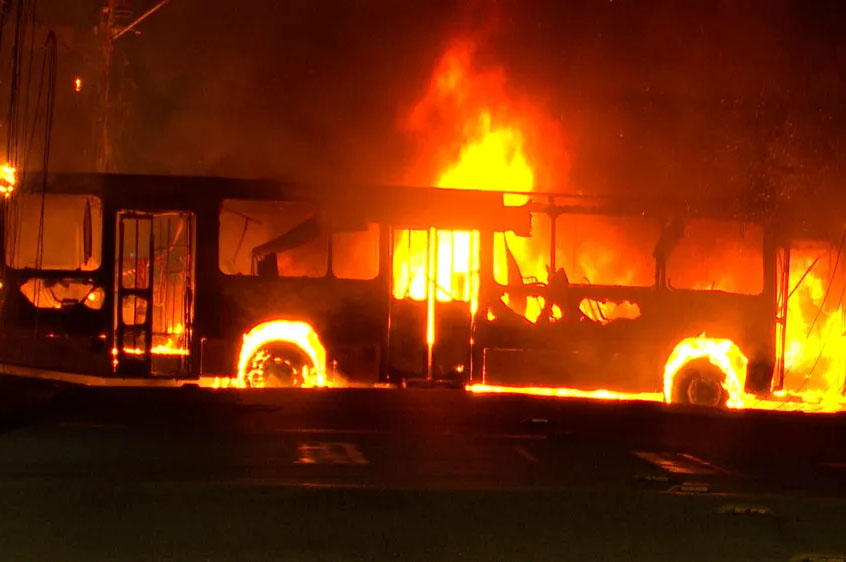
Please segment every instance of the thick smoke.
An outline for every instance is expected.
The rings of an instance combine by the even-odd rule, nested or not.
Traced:
[[[481,66],[502,66],[508,74],[510,89],[549,108],[565,132],[572,166],[567,186],[570,190],[652,195],[705,194],[739,197],[756,206],[775,197],[832,196],[843,182],[846,143],[845,48],[840,36],[845,17],[841,3],[787,1],[751,2],[551,2],[311,2],[174,0],[140,27],[141,34],[122,37],[116,48],[114,73],[120,94],[115,105],[115,165],[121,171],[377,182],[402,181],[415,147],[398,123],[426,87],[431,72],[450,40],[485,33],[476,53]],[[60,28],[60,75],[53,162],[56,169],[93,169],[98,77],[97,39],[92,35],[100,2],[43,3],[43,23]],[[76,96],[70,86],[74,73],[84,72],[85,88]],[[151,3],[132,0],[137,13]]]

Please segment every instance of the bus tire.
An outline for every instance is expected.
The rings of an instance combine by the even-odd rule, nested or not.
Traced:
[[[256,388],[273,388],[302,387],[305,381],[304,374],[305,369],[314,369],[313,363],[305,352],[297,346],[285,341],[270,341],[257,348],[248,362],[248,370],[245,376],[247,385]]]
[[[714,365],[706,358],[699,358],[691,361],[682,366],[674,377],[672,392],[672,403],[712,407],[724,407],[729,397],[723,386],[725,375],[719,368]]]

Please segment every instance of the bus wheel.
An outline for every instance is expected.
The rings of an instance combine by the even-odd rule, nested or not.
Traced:
[[[728,394],[722,386],[726,375],[706,358],[700,358],[689,362],[682,367],[674,377],[672,396],[672,402],[675,403],[714,407],[721,407],[725,405],[728,399]]]
[[[273,388],[286,387],[298,387],[303,386],[306,374],[315,368],[307,354],[298,347],[287,342],[271,341],[256,349],[248,362],[249,368],[246,374],[246,382],[250,387],[257,388],[269,387]]]

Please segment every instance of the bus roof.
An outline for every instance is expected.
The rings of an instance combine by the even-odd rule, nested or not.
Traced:
[[[531,192],[529,203],[518,208],[503,205],[503,196],[517,192],[435,188],[370,184],[314,183],[288,182],[266,179],[245,179],[191,176],[83,173],[48,175],[47,192],[54,193],[94,195],[111,202],[114,207],[132,209],[195,209],[208,204],[218,205],[221,199],[258,199],[314,202],[341,220],[366,220],[386,223],[403,228],[483,229],[497,231],[512,231],[527,236],[530,231],[530,211],[554,214],[579,213],[605,215],[657,217],[699,217],[776,224],[781,234],[787,236],[832,237],[843,230],[844,218],[832,208],[823,218],[818,209],[813,213],[803,212],[794,204],[778,206],[774,204],[737,198],[714,198],[704,194],[696,199],[649,199],[607,194],[597,196],[548,192]],[[31,173],[19,183],[19,191],[39,193],[43,187],[43,175]]]
[[[312,202],[337,221],[363,221],[382,222],[403,228],[481,229],[497,231],[513,231],[527,236],[530,230],[530,214],[527,208],[506,207],[500,192],[442,189],[427,187],[339,184],[333,183],[311,184],[258,179],[241,179],[209,177],[117,174],[56,174],[48,176],[46,187],[47,193],[97,196],[113,208],[141,210],[188,210],[219,206],[223,199],[261,199],[272,201]],[[19,191],[25,193],[40,193],[44,187],[42,175],[32,175],[19,182]]]

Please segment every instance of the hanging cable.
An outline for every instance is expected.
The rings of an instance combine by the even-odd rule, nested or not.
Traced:
[[[37,20],[36,16],[37,6],[36,0],[32,0],[29,5],[29,45],[27,51],[29,54],[29,59],[23,81],[23,86],[22,95],[24,102],[23,109],[19,114],[21,132],[24,136],[20,140],[20,147],[16,149],[18,161],[16,165],[20,176],[25,175],[26,171],[27,156],[26,149],[29,144],[29,139],[26,128],[30,113],[30,105],[32,88],[33,68],[35,57],[35,39],[37,27]],[[39,100],[36,100],[36,104],[33,111],[37,113]],[[26,38],[26,28],[23,36]]]
[[[22,166],[23,170],[28,169],[29,157],[32,151],[34,143],[37,137],[37,130],[42,118],[42,102],[45,79],[48,73],[48,57],[46,51],[48,44],[45,40],[44,50],[38,84],[38,89],[29,132],[26,136],[26,142],[23,149]],[[21,219],[20,214],[22,211],[18,207],[17,212],[18,215],[14,221],[8,219],[6,225],[14,225],[14,229],[10,229],[8,239],[10,242],[10,246],[7,250],[10,254],[12,263],[16,263],[21,231],[20,225]],[[32,56],[34,59],[34,51]]]
[[[43,263],[45,212],[46,194],[47,190],[53,116],[55,101],[55,83],[57,63],[57,46],[55,33],[51,30],[48,34],[45,44],[44,62],[47,72],[47,90],[45,114],[45,122],[43,150],[41,203],[36,251],[36,261],[35,268],[38,270],[42,269]],[[37,309],[41,286],[38,286],[35,295],[35,305]],[[34,327],[34,336],[38,334],[38,318],[36,314],[36,321]]]
[[[45,79],[47,72],[47,57],[43,55],[41,69],[39,77],[37,95],[30,128],[26,138],[26,143],[24,147],[22,164],[24,168],[28,168],[29,157],[35,140],[37,136],[37,130],[41,116],[41,108],[43,93]]]
[[[15,164],[17,156],[17,139],[18,105],[20,74],[20,66],[23,49],[21,38],[22,34],[24,6],[25,0],[18,0],[16,8],[15,21],[15,28],[12,52],[12,65],[10,81],[10,93],[6,124],[7,132],[6,161]]]

